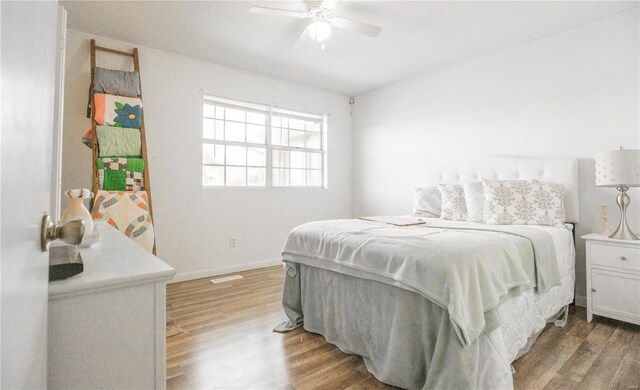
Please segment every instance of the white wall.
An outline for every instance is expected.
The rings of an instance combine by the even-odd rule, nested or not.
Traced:
[[[347,97],[316,90],[263,76],[231,69],[151,49],[139,48],[146,128],[158,255],[176,269],[179,278],[229,272],[278,262],[282,247],[289,231],[298,224],[314,220],[349,217],[351,213],[351,116]],[[328,113],[328,189],[255,189],[237,190],[201,188],[202,90],[214,95],[262,103],[315,113]],[[69,31],[67,40],[63,160],[63,190],[80,187],[91,188],[91,150],[80,142],[81,135],[91,126],[85,115],[90,77],[89,35]],[[98,65],[131,71],[131,64],[121,57],[99,53]],[[131,45],[97,38],[98,44],[121,49],[129,49]],[[236,248],[229,248],[229,238],[236,237]]]
[[[608,203],[612,225],[617,223],[619,214],[615,202],[616,190],[595,188],[593,156],[596,152],[616,149],[620,144],[630,149],[640,147],[639,50],[639,21],[637,8],[470,61],[356,98],[353,123],[353,209],[355,215],[388,214],[406,214],[411,212],[412,187],[422,185],[424,166],[474,155],[505,154],[509,155],[575,157],[580,159],[581,207],[577,236],[603,229],[599,204]],[[577,295],[585,296],[584,241],[578,239]],[[629,211],[632,229],[640,234],[640,192],[635,189],[630,192],[632,203]]]

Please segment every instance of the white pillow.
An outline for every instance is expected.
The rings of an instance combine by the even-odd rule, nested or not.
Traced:
[[[439,189],[435,186],[431,186],[429,187],[420,187],[414,188],[413,209],[413,213],[415,216],[430,217],[439,217],[441,213],[442,203],[442,198]]]
[[[484,204],[485,200],[483,183],[480,181],[470,183],[466,183],[463,185],[467,214],[467,221],[476,222],[483,222],[484,218]]]
[[[482,180],[485,195],[484,218],[485,223],[505,225],[511,224],[534,225],[541,225],[562,227],[565,220],[563,199],[564,187],[559,184],[520,180],[514,181],[486,180]]]
[[[463,187],[459,184],[439,184],[438,187],[442,195],[442,209],[441,218],[444,219],[458,221],[463,221],[467,219],[467,212]]]

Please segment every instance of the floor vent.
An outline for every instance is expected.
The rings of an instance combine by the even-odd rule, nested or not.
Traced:
[[[209,280],[213,283],[216,284],[230,281],[235,280],[243,279],[243,276],[239,275],[233,275],[231,276],[223,277]]]

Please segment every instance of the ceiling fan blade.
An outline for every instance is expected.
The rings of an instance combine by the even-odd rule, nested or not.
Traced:
[[[305,42],[309,36],[309,30],[311,26],[311,24],[309,24],[303,31],[297,40],[292,47],[292,49],[297,49],[301,47],[303,42]]]
[[[335,27],[359,33],[372,37],[376,36],[380,33],[382,29],[381,27],[372,25],[367,23],[356,21],[350,19],[339,17],[332,17],[330,21],[331,25]]]
[[[278,16],[284,16],[298,18],[304,18],[308,16],[307,13],[297,11],[272,8],[251,6],[253,7],[248,8],[250,13],[259,14],[273,15]]]

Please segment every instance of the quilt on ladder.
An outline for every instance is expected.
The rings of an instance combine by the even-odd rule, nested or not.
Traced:
[[[144,175],[144,160],[136,158],[99,158],[96,162],[98,170],[99,182],[99,188],[108,191],[141,191],[145,190]]]
[[[153,251],[154,241],[154,231],[151,216],[149,210],[148,195],[146,191],[108,191],[100,190],[96,193],[93,209],[92,216],[94,220],[102,220],[106,221],[124,234],[149,251]]]

